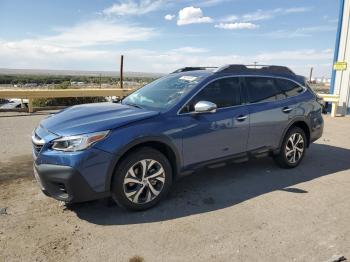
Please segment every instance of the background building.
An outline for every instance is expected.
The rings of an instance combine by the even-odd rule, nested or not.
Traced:
[[[334,63],[340,62],[344,65],[336,70],[333,70],[332,79],[331,90],[330,88],[331,93],[336,94],[340,96],[340,101],[338,109],[338,113],[344,115],[350,113],[350,48],[350,0],[340,0],[340,11],[338,25],[338,29],[335,50],[334,59]]]

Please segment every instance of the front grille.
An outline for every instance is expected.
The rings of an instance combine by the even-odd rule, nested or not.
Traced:
[[[43,146],[44,145],[37,145],[33,143],[33,148],[36,154],[39,154]]]
[[[35,153],[35,155],[38,155],[42,149],[44,145],[45,142],[35,133],[37,132],[34,132],[32,138],[33,149]]]

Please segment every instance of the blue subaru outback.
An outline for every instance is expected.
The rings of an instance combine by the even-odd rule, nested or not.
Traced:
[[[320,100],[307,84],[304,77],[296,75],[289,68],[278,66],[268,66],[252,67],[241,65],[228,65],[214,70],[190,67],[180,69],[147,85],[128,96],[118,103],[104,103],[73,106],[43,120],[33,133],[32,138],[35,176],[42,190],[46,195],[65,202],[79,202],[112,196],[119,206],[134,210],[141,210],[149,208],[159,202],[168,192],[174,179],[197,169],[222,163],[241,162],[255,157],[272,156],[278,165],[284,168],[294,168],[300,164],[310,143],[321,137],[323,130],[322,105]]]

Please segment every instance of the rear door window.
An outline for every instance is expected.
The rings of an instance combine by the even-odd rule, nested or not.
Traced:
[[[286,96],[278,86],[277,86],[274,78],[266,77],[245,77],[245,82],[248,96],[248,100],[250,103],[265,102],[271,102],[279,100],[286,98]]]
[[[301,86],[294,82],[286,79],[278,79],[276,78],[275,80],[276,84],[284,93],[287,97],[292,97],[297,95],[303,91],[304,90]]]

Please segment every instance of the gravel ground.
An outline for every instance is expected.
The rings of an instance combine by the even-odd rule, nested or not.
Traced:
[[[0,261],[187,261],[332,261],[342,256],[350,258],[350,131],[350,118],[325,118],[325,132],[323,138],[312,145],[301,165],[293,170],[281,170],[268,158],[206,171],[186,177],[176,183],[167,199],[151,210],[134,213],[122,210],[105,199],[67,207],[41,193],[32,175],[30,134],[39,121],[46,116],[46,112],[29,116],[24,113],[0,113],[0,189]]]

